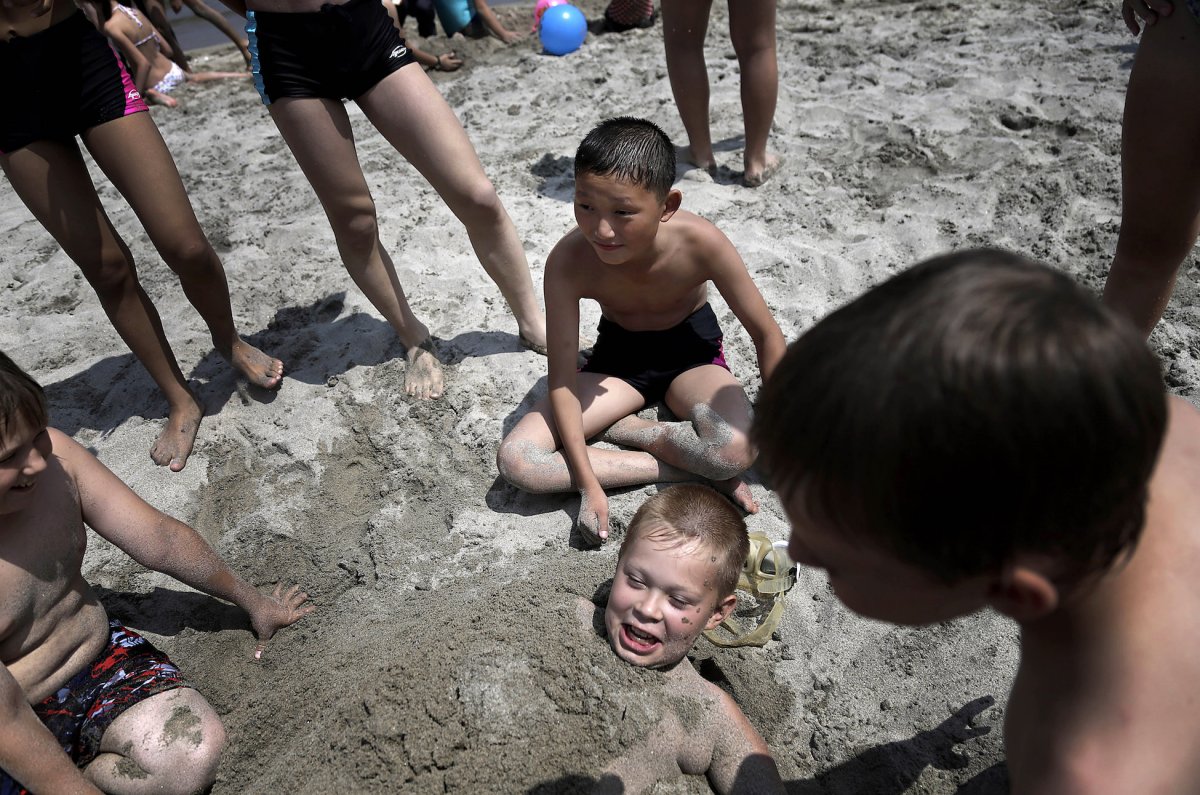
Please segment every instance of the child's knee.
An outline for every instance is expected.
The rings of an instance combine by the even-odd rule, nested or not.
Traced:
[[[500,219],[504,213],[503,205],[492,183],[486,177],[475,181],[462,197],[461,211],[464,223],[493,223]]]
[[[752,466],[756,457],[754,449],[748,438],[738,433],[735,438],[723,444],[710,448],[710,454],[707,458],[710,471],[702,474],[712,480],[725,480],[740,475]]]
[[[205,269],[210,265],[213,255],[212,247],[202,233],[180,236],[162,245],[159,249],[159,254],[172,270],[178,273],[193,272]]]
[[[378,238],[378,222],[374,202],[368,199],[363,202],[356,202],[330,215],[339,244],[356,252],[372,249]]]
[[[497,452],[497,468],[502,478],[513,486],[526,491],[537,492],[541,490],[542,484],[538,475],[542,468],[538,464],[537,458],[548,458],[552,454],[538,448],[533,441],[519,437],[515,434],[510,434],[502,442]]]
[[[201,700],[200,704],[175,705],[163,726],[159,738],[149,756],[135,759],[156,782],[160,792],[187,795],[207,790],[215,781],[221,756],[227,744],[227,734],[219,718],[207,703]]]
[[[123,292],[137,282],[136,273],[131,259],[124,250],[115,250],[104,252],[99,252],[93,260],[78,263],[89,283],[99,296]]]

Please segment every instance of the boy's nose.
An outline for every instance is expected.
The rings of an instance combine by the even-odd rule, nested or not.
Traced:
[[[608,221],[602,218],[598,223],[597,228],[597,237],[604,239],[609,239],[614,237],[614,233],[613,228]]]
[[[48,434],[44,434],[30,447],[30,451],[26,458],[22,471],[26,475],[36,475],[45,470],[48,464],[48,457],[50,453],[51,445]]]
[[[663,595],[652,592],[646,592],[644,597],[636,606],[637,612],[646,618],[652,620],[659,620],[662,616],[662,603]]]

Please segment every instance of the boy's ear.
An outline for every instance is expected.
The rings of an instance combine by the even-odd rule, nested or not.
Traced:
[[[669,220],[681,206],[682,196],[682,192],[676,189],[671,189],[668,194],[665,200],[663,212],[659,222],[665,222]]]
[[[1006,566],[997,579],[989,585],[987,595],[989,604],[999,612],[1021,622],[1027,622],[1044,617],[1056,609],[1060,600],[1059,590],[1050,578],[1034,565],[1023,563],[1014,563]]]
[[[710,618],[706,623],[705,630],[712,630],[721,624],[733,611],[736,606],[736,595],[730,594],[718,603],[714,612]]]

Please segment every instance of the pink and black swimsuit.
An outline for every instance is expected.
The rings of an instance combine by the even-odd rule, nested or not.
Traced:
[[[65,140],[98,125],[147,109],[128,72],[107,41],[79,11],[62,21],[28,37],[17,36],[0,42],[0,142],[0,153],[10,153],[38,140]]]

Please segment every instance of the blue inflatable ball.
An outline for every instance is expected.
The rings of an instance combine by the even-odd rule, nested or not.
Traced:
[[[560,56],[574,51],[580,47],[586,38],[587,30],[587,20],[579,9],[569,4],[562,4],[547,8],[542,17],[539,30],[539,36],[545,51],[550,54]]]

